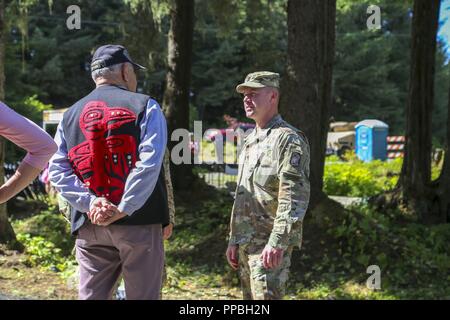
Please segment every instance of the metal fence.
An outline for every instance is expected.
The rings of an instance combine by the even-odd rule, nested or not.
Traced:
[[[203,165],[200,172],[198,172],[198,176],[202,179],[208,184],[217,188],[224,188],[233,189],[233,185],[237,182],[237,168],[225,165]]]

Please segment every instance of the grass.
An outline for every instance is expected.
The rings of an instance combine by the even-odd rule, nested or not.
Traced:
[[[450,299],[450,251],[447,246],[450,241],[450,224],[428,226],[419,224],[396,210],[385,212],[377,212],[367,204],[347,208],[338,219],[330,219],[330,212],[322,212],[325,221],[320,225],[311,213],[304,222],[304,241],[302,250],[295,249],[293,254],[290,279],[285,298],[289,300],[306,299]],[[229,220],[233,199],[226,190],[219,190],[200,183],[192,187],[196,194],[189,191],[176,194],[177,221],[172,238],[165,242],[167,279],[163,291],[163,298],[168,299],[241,299],[238,275],[227,264],[225,256]],[[28,251],[24,254],[0,252],[0,292],[21,296],[37,296],[43,299],[73,299],[76,295],[76,290],[68,285],[68,280],[73,278],[75,266],[71,264],[65,272],[53,272],[44,261],[29,262],[33,253],[28,242]],[[18,234],[28,234],[32,237],[40,237],[62,250],[57,253],[45,251],[49,255],[58,255],[68,261],[73,261],[70,246],[70,238],[65,232],[67,225],[50,205],[39,213],[14,219],[13,224]],[[371,289],[365,284],[371,274],[366,269],[372,264],[380,267],[381,290]],[[386,173],[400,163],[390,163],[387,169],[376,163],[372,167],[374,175]],[[46,246],[46,242],[37,241],[35,245],[39,251],[40,246]]]

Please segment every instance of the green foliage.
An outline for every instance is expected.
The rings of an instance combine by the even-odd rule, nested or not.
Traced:
[[[65,25],[67,6],[73,4],[70,0],[52,1],[14,1],[6,15],[11,29],[7,42],[6,67],[6,102],[26,116],[33,116],[23,103],[25,98],[36,94],[39,101],[60,108],[69,106],[94,88],[88,70],[92,50],[104,43],[120,43],[126,45],[135,60],[147,66],[148,70],[140,73],[138,90],[162,100],[166,72],[168,17],[172,0],[123,0],[77,1],[83,12],[82,30],[68,31]],[[376,118],[388,122],[391,134],[404,134],[404,112],[408,87],[411,20],[410,15],[412,1],[363,0],[359,1],[339,0],[337,4],[336,49],[334,68],[334,101],[329,114],[338,120],[358,121],[367,118]],[[191,87],[191,102],[197,109],[199,119],[207,122],[208,126],[223,127],[222,115],[226,113],[245,120],[241,98],[233,89],[250,72],[256,70],[272,70],[284,74],[287,44],[286,7],[287,1],[253,0],[239,0],[218,1],[196,0]],[[445,59],[444,45],[440,42],[436,55],[436,101],[433,116],[433,135],[435,143],[443,146],[446,131],[447,87],[449,72]],[[368,31],[366,27],[367,6],[374,3],[381,7],[383,30]]]
[[[337,196],[369,197],[394,189],[397,184],[403,161],[402,157],[386,161],[376,160],[368,162],[364,162],[358,159],[354,152],[350,152],[345,155],[346,161],[342,161],[336,156],[331,156],[326,158],[324,173],[324,190],[328,195]],[[438,178],[442,169],[442,162],[438,164],[432,162],[432,181]]]
[[[13,5],[22,4],[22,11],[12,6],[6,14],[11,31],[8,35],[6,57],[6,100],[13,109],[39,123],[43,108],[67,107],[94,88],[89,72],[90,53],[100,44],[119,43],[126,45],[135,60],[149,67],[140,77],[139,90],[153,95],[161,101],[166,69],[167,35],[170,0],[123,0],[76,1],[83,9],[82,30],[68,31],[65,24],[67,6],[74,3],[70,0],[50,1],[16,0]],[[448,245],[450,238],[449,225],[425,226],[404,220],[397,211],[378,213],[366,205],[346,211],[340,222],[306,240],[325,247],[317,250],[319,256],[314,257],[302,252],[301,261],[307,265],[307,271],[301,274],[291,290],[299,298],[372,298],[376,299],[409,298],[450,298]],[[334,102],[330,113],[338,120],[355,121],[370,117],[383,120],[390,125],[390,134],[403,134],[404,112],[408,87],[410,40],[410,9],[412,1],[365,1],[338,0],[336,51],[334,70]],[[286,1],[252,0],[207,1],[197,0],[193,50],[192,87],[192,104],[199,112],[190,119],[206,120],[210,125],[223,127],[222,115],[226,113],[243,120],[242,101],[234,89],[247,73],[259,69],[284,73],[287,42]],[[172,239],[166,242],[169,285],[182,287],[197,279],[203,286],[237,285],[237,275],[227,267],[224,256],[232,199],[226,192],[216,192],[200,197],[200,189],[195,187],[196,200],[177,201],[177,222]],[[69,270],[74,258],[69,258],[73,243],[67,224],[53,206],[45,211],[26,220],[13,222],[19,238],[26,246],[30,265],[55,266],[61,270]],[[366,197],[394,188],[401,168],[401,161],[363,163],[350,156],[345,163],[329,157],[325,168],[324,187],[327,194]],[[442,143],[445,130],[449,69],[440,43],[436,58],[436,100],[433,118],[433,134],[435,141]],[[367,267],[377,263],[382,269],[382,292],[371,292],[364,288]],[[382,9],[383,28],[379,31],[366,31],[366,11],[368,4],[378,4]],[[433,167],[433,179],[438,176],[440,168]],[[312,227],[305,222],[305,229]],[[14,154],[8,149],[7,156]]]
[[[372,118],[381,120],[389,124],[390,130],[390,135],[404,135],[405,117],[405,109],[407,101],[409,74],[411,34],[411,21],[412,1],[366,0],[355,1],[347,0],[337,0],[336,51],[333,73],[334,82],[334,102],[331,108],[331,115],[338,121],[359,121]],[[444,144],[446,131],[446,118],[448,98],[448,90],[449,68],[445,56],[445,44],[439,39],[436,55],[435,92],[435,106],[433,110],[433,125],[432,134],[440,144]],[[377,5],[381,8],[382,30],[367,30],[366,21],[369,15],[365,12],[369,5]]]
[[[376,300],[392,300],[397,299],[396,295],[385,292],[381,292],[367,289],[363,285],[350,281],[344,281],[340,287],[335,287],[325,283],[319,283],[310,288],[306,288],[301,284],[297,285],[297,293],[291,298],[296,299],[315,299],[313,300],[322,299],[342,299],[346,300],[350,299],[361,300],[367,299]]]
[[[32,266],[39,266],[48,267],[54,269],[55,267],[60,271],[66,270],[69,264],[67,258],[63,257],[61,253],[61,249],[56,247],[54,243],[47,240],[43,237],[39,236],[31,236],[30,234],[18,233],[16,238],[25,246],[28,259],[28,263]]]
[[[324,190],[328,195],[343,196],[366,197],[375,195],[394,188],[398,180],[398,176],[400,172],[402,163],[402,159],[398,158],[392,161],[386,162],[377,160],[366,163],[356,159],[345,162],[340,161],[336,156],[328,157],[325,165],[324,176]]]
[[[177,207],[177,221],[172,238],[165,243],[168,279],[167,283],[173,286],[181,288],[194,279],[201,282],[206,286],[230,285],[230,282],[237,285],[237,279],[226,266],[224,255],[226,248],[226,239],[228,231],[229,216],[232,205],[232,200],[226,191],[220,190],[205,193],[202,187],[196,187],[197,198],[195,202],[188,202],[184,199],[176,199]]]
[[[30,114],[30,118],[33,119],[41,119],[44,110],[50,110],[54,107],[50,104],[46,104],[38,100],[36,93],[35,95],[29,97],[24,100],[24,104],[28,109],[28,114]]]
[[[286,12],[286,1],[249,0],[241,1],[203,1],[196,1],[196,23],[194,32],[192,78],[192,88],[194,104],[198,106],[200,119],[215,127],[223,127],[224,123],[222,119],[223,114],[229,114],[240,119],[245,119],[243,111],[241,98],[234,89],[238,83],[242,82],[247,73],[257,70],[270,70],[283,73],[287,43]]]
[[[331,259],[323,263],[322,268],[329,271],[332,263],[334,270],[344,270],[351,276],[353,281],[362,282],[368,277],[364,270],[370,265],[378,265],[382,272],[382,291],[400,298],[437,298],[439,294],[450,295],[450,286],[446,285],[438,286],[444,282],[449,280],[448,273],[450,266],[450,258],[447,245],[450,238],[450,225],[443,225],[427,226],[410,221],[406,221],[400,212],[395,210],[382,213],[376,212],[370,206],[357,206],[345,212],[341,225],[328,229],[327,233],[332,236],[333,241],[337,244],[336,249],[340,259]]]
[[[56,248],[58,248],[61,255],[66,256],[71,254],[74,244],[74,240],[71,236],[69,224],[67,222],[58,211],[54,204],[50,204],[48,209],[43,211],[38,214],[23,220],[18,220],[14,222],[13,226],[16,232],[20,234],[29,234],[30,238],[38,237],[42,237],[48,242],[52,243]]]
[[[450,297],[450,290],[448,274],[450,259],[446,245],[450,239],[450,225],[426,226],[418,224],[412,220],[407,220],[399,211],[377,212],[367,205],[361,205],[345,211],[343,216],[319,232],[308,232],[314,226],[311,220],[305,220],[305,242],[303,250],[294,257],[290,277],[287,299],[401,299],[446,298]],[[199,202],[177,201],[177,225],[172,238],[165,242],[167,262],[167,273],[166,292],[177,290],[192,290],[192,288],[235,287],[239,285],[237,274],[229,268],[223,255],[226,248],[226,238],[232,202],[224,191],[215,194],[199,196]],[[381,290],[371,290],[366,287],[366,282],[369,275],[366,271],[368,266],[374,264],[381,268]]]
[[[26,117],[34,122],[39,125],[42,123],[43,117],[43,110],[49,110],[53,109],[53,105],[49,104],[46,104],[39,100],[37,94],[31,95],[33,96],[28,96],[21,101],[17,102],[8,103],[8,105],[18,113],[22,115],[26,115]],[[25,156],[25,151],[17,146],[13,143],[9,141],[6,141],[6,154],[5,161],[8,163],[14,163],[21,160]]]
[[[169,251],[173,250],[194,249],[196,245],[203,241],[207,238],[216,233],[218,229],[222,230],[228,219],[232,204],[229,200],[224,191],[216,191],[219,193],[213,199],[202,201],[196,209],[195,214],[185,211],[188,209],[181,206],[177,206],[177,215],[180,219],[181,228],[177,230],[177,235],[167,243]],[[189,225],[189,229],[185,227]]]
[[[76,261],[72,254],[74,246],[74,239],[71,235],[70,226],[56,208],[56,201],[48,197],[46,201],[48,208],[30,217],[20,220],[14,220],[12,224],[18,239],[24,246],[27,259],[26,263],[30,266],[34,266],[44,267],[54,271],[62,272],[61,274],[64,278],[72,275],[75,269]]]
[[[337,4],[337,19],[336,56],[334,72],[335,94],[335,104],[332,108],[331,114],[338,120],[347,121],[359,121],[369,118],[375,118],[390,124],[390,134],[402,134],[404,125],[404,110],[406,103],[409,63],[410,23],[408,12],[411,1],[394,2],[390,1],[354,1],[340,0]],[[367,29],[366,22],[368,16],[366,12],[367,7],[372,4],[376,4],[381,7],[383,26],[381,30],[373,31]]]
[[[320,232],[306,232],[304,249],[293,259],[287,299],[443,299],[450,298],[450,291],[448,271],[450,267],[450,257],[448,253],[448,244],[450,240],[450,225],[425,226],[408,219],[395,209],[380,214],[365,204],[347,209],[340,218]],[[166,294],[176,293],[195,297],[194,291],[211,290],[233,291],[239,284],[237,274],[228,267],[224,256],[232,199],[227,192],[195,186],[196,200],[188,195],[177,195],[177,224],[171,239],[165,242],[167,279],[164,290]],[[55,213],[55,209],[50,206],[49,210],[28,219],[14,222],[14,227],[19,230],[18,238],[25,246],[29,265],[62,270],[61,276],[72,275],[76,262],[63,248],[63,238],[68,237],[67,223]],[[371,290],[366,287],[367,274],[366,270],[369,265],[378,265],[381,270],[381,290]],[[313,227],[313,220],[305,220],[305,232]],[[58,240],[57,233],[65,234]]]
[[[49,13],[47,1],[37,1],[28,7],[27,24],[28,33],[26,48],[22,47],[21,43],[24,36],[18,29],[16,23],[17,14],[13,10],[9,16],[11,31],[8,41],[6,56],[6,91],[7,101],[14,106],[21,103],[25,97],[37,94],[40,101],[54,105],[58,108],[67,107],[94,88],[87,66],[89,66],[91,50],[103,43],[121,41],[121,31],[117,19],[117,12],[121,12],[126,8],[121,0],[95,3],[83,0],[77,3],[82,9],[82,28],[78,30],[68,30],[66,26],[67,15],[66,8],[74,3],[67,0],[63,0],[53,3],[51,16]]]
[[[438,41],[437,47],[438,45],[436,56],[436,67],[434,95],[434,107],[432,115],[432,133],[433,139],[432,143],[433,147],[441,147],[446,143],[447,125],[448,101],[449,100],[448,91],[448,86],[450,75],[450,66],[446,60],[448,59],[445,53],[445,48],[446,44]]]
[[[153,1],[147,0],[124,0],[124,4],[125,3],[129,5],[133,14],[137,14],[141,10],[150,10],[154,18],[154,21],[159,25],[161,25],[164,18],[168,16],[170,12],[170,10],[173,0],[151,0]]]

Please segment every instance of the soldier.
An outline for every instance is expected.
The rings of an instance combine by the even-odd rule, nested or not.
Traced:
[[[302,235],[302,222],[308,206],[310,192],[309,173],[309,147],[307,139],[301,131],[284,121],[278,113],[279,95],[279,74],[271,72],[256,72],[247,75],[244,82],[236,87],[236,91],[243,94],[243,99],[246,116],[256,121],[256,128],[245,139],[239,157],[239,166],[238,181],[235,200],[231,216],[229,245],[226,254],[228,262],[233,269],[239,269],[244,299],[280,299],[284,296],[293,246],[301,247]]]

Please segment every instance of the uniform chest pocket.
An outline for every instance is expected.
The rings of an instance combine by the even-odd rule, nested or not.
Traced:
[[[277,178],[277,172],[276,161],[269,156],[263,155],[259,160],[253,171],[253,182],[263,188],[270,189],[274,188]]]

